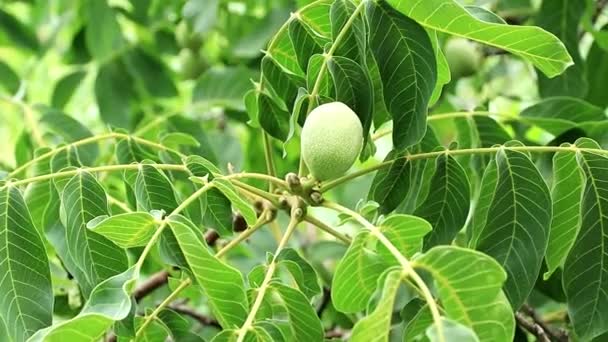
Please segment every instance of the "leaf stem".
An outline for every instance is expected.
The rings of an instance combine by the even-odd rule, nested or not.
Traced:
[[[253,305],[242,327],[238,329],[238,333],[236,342],[243,342],[247,333],[252,327],[257,313],[262,304],[263,299],[272,279],[277,266],[276,260],[279,254],[286,245],[289,239],[295,230],[300,220],[292,214],[289,224],[286,231],[278,245],[273,258],[269,264],[264,278],[259,288]]]
[[[435,324],[437,328],[438,336],[440,342],[444,342],[446,341],[444,333],[440,311],[430,290],[424,281],[415,271],[412,267],[409,261],[376,226],[372,224],[366,219],[358,213],[350,209],[333,202],[325,201],[323,206],[348,215],[352,217],[370,231],[370,232],[379,242],[383,244],[397,261],[402,268],[404,277],[410,277],[421,291],[424,298],[429,306]]]
[[[506,150],[535,153],[550,153],[561,152],[582,153],[580,152],[589,153],[604,154],[608,155],[608,150],[587,148],[554,146],[499,146],[495,147],[447,150],[423,153],[407,155],[396,159],[383,162],[357,171],[321,185],[321,192],[325,192],[348,181],[389,166],[396,160],[401,158],[405,158],[409,160],[414,160],[429,159],[437,157],[441,155],[450,155],[452,156],[496,153],[502,150]]]
[[[310,215],[306,215],[303,220],[317,227],[323,231],[333,236],[337,239],[345,243],[345,244],[349,244],[353,241],[352,240],[351,238],[337,231],[328,225],[314,217]]]
[[[224,256],[228,252],[236,246],[248,238],[270,221],[269,217],[270,212],[266,210],[260,216],[260,217],[256,223],[248,229],[244,231],[219,250],[215,255],[216,258],[220,258]]]
[[[283,180],[273,176],[259,173],[254,173],[243,172],[239,173],[228,175],[223,178],[230,179],[237,179],[244,178],[257,179],[267,181],[271,184],[274,184],[284,189],[288,189],[287,183]]]
[[[119,138],[125,139],[130,138],[139,143],[148,146],[174,153],[182,158],[186,157],[183,153],[160,144],[141,138],[121,133],[108,133],[87,138],[55,148],[50,151],[32,159],[9,173],[8,178],[14,177],[32,165],[38,162],[51,157],[60,152],[76,147],[93,143],[104,140]]]
[[[263,138],[263,142],[265,158],[267,170],[268,175],[276,177],[276,171],[273,158],[270,137],[265,131],[262,132]],[[269,190],[271,193],[274,189],[272,181],[269,185]]]
[[[22,185],[58,178],[68,177],[84,171],[93,173],[98,172],[108,172],[130,170],[136,170],[140,168],[142,164],[136,163],[131,164],[110,165],[95,167],[86,167],[70,170],[56,172],[54,173],[46,174],[20,180],[8,181],[2,188],[6,187],[9,185],[15,186]],[[183,165],[175,164],[151,164],[156,168],[164,170],[179,171],[188,172],[187,168]]]
[[[229,180],[233,183],[232,184],[253,194],[269,201],[274,205],[278,205],[278,196],[257,188],[253,186],[247,184],[234,179]]]
[[[454,112],[444,113],[432,115],[427,116],[427,122],[437,121],[446,119],[463,118],[471,117],[476,116],[483,116],[488,117],[492,116],[501,117],[507,119],[516,120],[529,123],[529,120],[523,117],[518,115],[514,115],[503,113],[497,113],[486,111],[473,111],[471,112]],[[391,128],[384,130],[375,132],[372,136],[372,140],[375,141],[383,137],[391,134],[393,130]]]

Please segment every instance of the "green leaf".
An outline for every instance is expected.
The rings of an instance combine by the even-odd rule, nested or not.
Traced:
[[[78,121],[71,117],[59,111],[50,109],[44,112],[40,122],[47,129],[62,138],[65,143],[70,143],[87,138],[89,138],[93,136],[92,132]],[[78,154],[83,165],[92,165],[95,161],[99,153],[99,148],[97,144],[86,144],[88,145],[77,147]]]
[[[135,192],[138,207],[141,211],[162,210],[167,214],[171,213],[178,206],[173,187],[171,182],[163,172],[154,167],[154,164],[142,164],[139,168],[135,184]]]
[[[410,189],[410,181],[412,169],[412,164],[407,158],[401,157],[399,151],[393,150],[386,156],[385,161],[394,160],[388,169],[380,169],[377,173],[370,188],[368,198],[380,204],[380,211],[383,213],[390,213],[395,209],[403,202],[405,195]]]
[[[424,333],[433,323],[433,318],[428,305],[425,304],[416,314],[412,319],[408,321],[405,327],[403,337],[403,342],[416,341],[425,342],[429,341],[427,337]]]
[[[145,91],[147,96],[158,98],[172,98],[178,95],[177,89],[170,71],[160,58],[152,55],[140,48],[132,48],[122,58],[123,61],[128,71],[142,91]]]
[[[104,236],[122,248],[131,248],[146,245],[154,234],[155,230],[159,224],[159,218],[145,212],[134,212],[115,215],[110,217],[102,216],[88,222],[87,228],[96,233]]]
[[[606,291],[608,284],[608,271],[605,266],[608,261],[608,245],[607,241],[608,231],[608,158],[602,155],[588,152],[579,152],[578,157],[579,163],[586,176],[586,182],[583,193],[581,207],[582,220],[579,234],[565,262],[563,276],[563,286],[567,299],[569,316],[573,322],[574,330],[580,339],[586,341],[605,333],[608,329],[604,323],[608,320],[608,298]],[[588,139],[581,139],[576,142],[576,146],[582,148],[599,148],[598,144]]]
[[[448,62],[446,57],[441,48],[437,32],[433,30],[427,29],[427,32],[431,40],[436,59],[437,65],[437,81],[434,88],[433,93],[430,100],[429,105],[435,104],[440,98],[442,93],[443,87],[451,81],[451,75]]]
[[[472,40],[508,51],[525,59],[533,64],[549,77],[553,77],[560,74],[568,67],[573,64],[572,60],[562,42],[556,37],[540,28],[531,26],[515,26],[485,22],[475,18],[464,8],[454,0],[388,0],[396,9],[427,28]]]
[[[579,231],[581,222],[581,202],[583,190],[585,182],[585,177],[577,162],[577,158],[574,153],[566,152],[557,152],[553,158],[553,186],[551,192],[553,207],[553,215],[547,250],[545,258],[547,265],[547,271],[544,275],[545,280],[549,279],[552,274],[558,267],[562,267]],[[570,144],[564,144],[563,147],[570,147]]]
[[[497,122],[491,118],[483,116],[474,116],[473,118],[475,125],[477,129],[480,146],[484,148],[491,147],[495,145],[500,145],[505,143],[511,139],[511,137],[501,125]]]
[[[257,215],[254,209],[251,204],[244,199],[236,190],[230,181],[224,179],[218,178],[213,180],[213,185],[217,188],[229,199],[232,204],[237,210],[245,219],[249,226],[253,226],[257,221]]]
[[[218,107],[240,111],[245,111],[245,106],[243,100],[245,93],[251,89],[251,80],[257,77],[256,73],[245,67],[227,67],[223,68],[215,67],[206,71],[196,82],[192,95],[192,99],[193,105],[202,110]]]
[[[0,315],[4,322],[10,322],[7,326],[7,333],[11,340],[23,341],[36,331],[52,324],[53,302],[53,292],[46,250],[40,232],[36,229],[21,192],[9,184],[4,184],[0,189],[0,270],[2,277],[0,284],[0,289],[2,296],[0,303]]]
[[[0,60],[0,86],[10,94],[15,94],[19,89],[21,81],[17,73],[7,64]]]
[[[262,59],[261,66],[262,74],[266,82],[265,85],[269,85],[271,86],[266,88],[271,93],[274,100],[280,103],[284,103],[286,109],[292,109],[293,105],[298,93],[298,88],[304,86],[304,80],[284,69],[270,56],[266,56]]]
[[[346,313],[351,313],[360,311],[366,308],[367,305],[376,290],[377,280],[388,266],[379,255],[370,251],[365,247],[370,237],[369,231],[361,231],[357,235],[345,254],[337,266],[332,283],[332,302],[337,310]]]
[[[91,0],[86,3],[86,11],[89,21],[86,27],[86,43],[88,50],[94,58],[100,61],[106,60],[112,56],[125,45],[124,39],[114,11],[105,0]]]
[[[317,81],[322,65],[326,63],[326,59],[324,55],[320,54],[317,54],[312,56],[309,60],[306,77],[306,87],[312,91]],[[334,85],[330,73],[325,72],[321,78],[318,92],[319,96],[335,97],[335,92]]]
[[[244,287],[244,281],[240,272],[216,258],[210,252],[201,234],[197,233],[198,229],[185,217],[178,215],[172,215],[167,219],[197,284],[201,286],[209,301],[209,305],[215,316],[224,328],[243,325],[248,314],[248,302]]]
[[[131,109],[132,99],[136,98],[135,91],[132,86],[133,81],[118,58],[102,65],[98,71],[95,81],[95,95],[99,109],[99,113],[102,120],[107,124],[117,127],[126,128],[130,128],[132,120],[132,116]],[[95,4],[104,0],[95,0]]]
[[[365,69],[353,60],[344,57],[334,56],[328,63],[328,67],[333,79],[336,92],[336,100],[344,103],[356,113],[360,120],[363,128],[363,133],[366,141],[372,122],[373,116],[373,87],[370,79]]]
[[[602,121],[607,119],[603,109],[590,104],[580,99],[569,97],[552,97],[544,100],[534,105],[527,108],[519,114],[526,120],[543,129],[555,136],[558,136],[582,123],[598,121]]]
[[[73,258],[75,265],[82,273],[74,275],[85,294],[89,294],[96,285],[107,279],[125,271],[129,265],[125,251],[106,238],[86,228],[86,224],[91,220],[99,216],[108,215],[108,209],[105,191],[93,175],[84,170],[70,178],[61,194],[61,202],[62,220],[66,229],[65,239],[69,253]]]
[[[341,42],[334,53],[334,56],[342,56],[354,61],[364,62],[365,60],[367,47],[365,22],[363,17],[360,13],[353,21],[343,37]],[[335,41],[339,34],[355,11],[356,7],[350,0],[336,0],[331,6],[330,13],[332,40]]]
[[[381,297],[374,311],[370,314],[357,322],[352,330],[351,341],[355,342],[380,341],[389,341],[390,329],[394,303],[403,275],[401,269],[397,269],[388,272],[385,279]]]
[[[608,98],[602,90],[602,86],[608,83],[608,50],[601,46],[597,39],[596,39],[590,49],[586,59],[586,77],[588,85],[588,92],[585,99],[592,104],[604,108],[608,107]],[[601,32],[608,35],[608,28],[605,27]]]
[[[54,108],[63,109],[70,100],[78,87],[81,85],[83,80],[87,74],[85,71],[75,71],[64,76],[56,83],[53,91],[51,100],[51,104]]]
[[[299,291],[278,282],[273,282],[271,286],[275,293],[279,295],[287,312],[289,323],[294,341],[322,341],[324,337],[324,331],[320,320],[315,311],[311,306],[306,296]]]
[[[295,50],[299,66],[303,71],[307,68],[310,57],[315,54],[319,54],[323,52],[322,47],[318,45],[314,38],[310,34],[304,23],[296,18],[290,22],[288,27],[289,35]]]
[[[40,48],[40,45],[35,32],[29,27],[10,14],[0,9],[0,31],[10,40],[13,45],[30,51],[35,52]]]
[[[369,44],[377,62],[384,87],[384,97],[387,108],[393,119],[393,144],[397,149],[402,150],[419,142],[425,134],[427,109],[437,78],[436,62],[432,44],[426,31],[416,22],[400,13],[384,2],[377,3],[370,1],[367,6],[367,15],[371,30],[369,38]]]
[[[319,284],[317,273],[307,260],[300,256],[296,250],[289,248],[285,248],[278,254],[276,259],[279,266],[283,266],[288,270],[295,281],[300,291],[309,299],[321,293],[321,288]]]
[[[195,33],[205,33],[212,29],[217,21],[220,1],[218,0],[188,0],[184,6],[182,12],[183,17],[188,21],[193,29]]]
[[[497,167],[495,162],[491,162],[486,168],[483,174],[479,190],[479,194],[475,201],[475,205],[468,230],[469,238],[469,246],[473,248],[477,245],[479,237],[483,231],[487,224],[489,211],[496,195],[496,185],[498,180]]]
[[[78,316],[71,319],[54,325],[46,329],[38,331],[35,335],[30,338],[27,342],[56,342],[71,341],[94,342],[102,338],[114,322],[119,321],[127,317],[131,310],[131,299],[130,295],[134,287],[137,276],[133,267],[125,271],[106,280],[98,285],[91,293],[90,298]]]
[[[289,118],[290,116],[288,112],[280,108],[279,105],[274,102],[272,98],[262,92],[258,98],[258,117],[260,125],[265,131],[273,137],[285,142],[289,132]]]
[[[187,319],[176,312],[170,309],[165,309],[158,313],[159,320],[165,325],[170,332],[174,340],[190,342],[204,342],[205,340],[201,337],[194,333],[189,330],[191,325]]]
[[[479,340],[475,333],[470,329],[463,325],[453,321],[445,319],[442,319],[442,331],[445,338],[440,338],[435,324],[431,325],[426,331],[426,334],[430,341],[436,342],[434,341],[457,342],[479,342]]]
[[[430,223],[421,218],[413,216],[400,214],[394,214],[389,216],[380,222],[379,228],[384,236],[405,256],[409,258],[422,250],[424,236],[433,230]],[[388,249],[380,243],[377,248],[379,254],[383,256],[386,261],[394,261],[394,258]]]
[[[430,183],[430,192],[427,198],[416,210],[414,215],[426,219],[434,229],[425,238],[425,249],[440,244],[450,244],[457,234],[464,226],[468,216],[470,204],[470,185],[465,171],[455,159],[448,155],[442,155],[437,158],[436,171]]]
[[[539,91],[541,97],[557,96],[561,95],[577,97],[583,97],[587,94],[588,85],[585,76],[584,64],[579,49],[579,26],[585,10],[585,1],[557,0],[552,1],[543,1],[542,5],[536,17],[536,23],[541,27],[554,34],[563,42],[572,58],[574,65],[566,70],[562,75],[553,79],[550,79],[543,75],[539,75],[538,83]]]
[[[506,274],[497,262],[488,256],[472,250],[450,246],[439,246],[431,249],[424,254],[414,259],[412,263],[415,268],[426,270],[433,276],[439,296],[447,317],[474,330],[481,341],[512,341],[515,327],[513,315],[509,304],[501,292],[501,288],[507,278]]]
[[[481,251],[495,258],[505,269],[509,276],[505,286],[506,294],[514,309],[519,308],[529,294],[536,281],[543,259],[547,245],[552,213],[550,193],[541,175],[527,155],[523,153],[502,148],[497,154],[496,161],[498,177],[493,200],[488,212],[486,225],[478,236],[476,248]]]

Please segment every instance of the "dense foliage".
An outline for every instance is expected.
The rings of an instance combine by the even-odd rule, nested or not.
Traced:
[[[178,0],[12,0],[0,4],[0,341],[321,341],[325,339],[359,341],[606,341],[608,334],[608,36],[602,28],[608,21],[605,0]],[[306,117],[322,104],[338,101],[356,113],[327,110],[312,124]],[[304,122],[313,128],[301,140]]]

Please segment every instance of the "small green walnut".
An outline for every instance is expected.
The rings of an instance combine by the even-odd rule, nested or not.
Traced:
[[[458,79],[462,77],[467,77],[475,74],[482,62],[482,55],[477,44],[468,40],[461,38],[452,38],[446,43],[444,51],[448,62],[451,74],[453,79]]]
[[[312,111],[307,118],[303,127],[301,139],[301,149],[303,158],[313,177],[320,181],[336,178],[344,174],[354,163],[361,152],[363,141],[363,131],[361,123],[356,114],[347,106],[339,101],[319,106]]]

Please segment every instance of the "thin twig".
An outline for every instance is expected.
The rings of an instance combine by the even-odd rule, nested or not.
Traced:
[[[543,342],[552,342],[542,327],[534,322],[527,319],[522,312],[516,312],[515,315],[518,325],[526,330],[532,334],[536,337],[538,341]]]
[[[211,326],[220,329],[222,328],[218,321],[214,319],[204,315],[203,314],[188,306],[183,304],[169,304],[168,308],[182,314],[192,317],[202,325],[205,326]]]
[[[524,304],[521,309],[521,311],[530,317],[536,324],[540,326],[551,339],[552,341],[567,342],[568,340],[568,336],[567,332],[561,329],[557,331],[548,325],[536,312],[532,307],[527,304]]]

